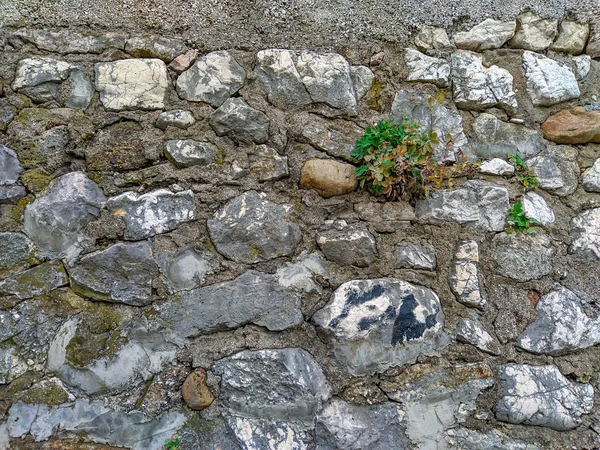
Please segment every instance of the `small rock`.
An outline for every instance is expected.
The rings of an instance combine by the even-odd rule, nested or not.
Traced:
[[[304,189],[314,189],[324,198],[347,194],[355,190],[358,182],[356,176],[356,168],[352,165],[332,160],[318,159],[313,159],[306,162],[302,168],[300,178],[300,187]]]
[[[590,33],[590,29],[589,24],[580,24],[576,22],[564,20],[560,24],[558,30],[558,36],[549,49],[559,52],[576,55],[582,53],[584,49]]]
[[[375,76],[371,70],[367,67],[363,66],[352,66],[350,69],[350,74],[352,81],[357,100],[360,100],[372,87]]]
[[[433,51],[453,49],[453,45],[450,41],[444,28],[436,27],[426,25],[421,27],[418,33],[415,37],[415,44],[420,51],[430,53]]]
[[[580,252],[590,256],[600,259],[600,207],[582,212],[571,220],[571,245],[570,250],[573,252]]]
[[[517,17],[517,29],[514,37],[509,42],[509,47],[537,51],[541,51],[549,47],[557,36],[558,32],[557,28],[558,20],[547,20],[543,19],[530,11]]]
[[[241,89],[245,82],[246,75],[245,71],[227,51],[223,50],[210,53],[197,59],[191,68],[181,74],[177,80],[177,93],[184,100],[207,103],[216,108],[220,107],[223,103]]]
[[[178,168],[184,168],[199,165],[206,166],[214,162],[217,156],[219,150],[214,144],[207,142],[201,142],[189,139],[183,140],[170,140],[166,142],[165,156]]]
[[[210,391],[206,383],[206,369],[198,368],[189,375],[184,382],[182,388],[182,396],[188,407],[194,410],[201,410],[209,406],[214,400],[214,396]]]
[[[435,248],[429,244],[416,244],[411,242],[403,241],[396,247],[395,254],[395,268],[408,268],[428,270],[435,270],[436,266],[436,259]]]
[[[203,284],[207,275],[213,273],[213,267],[206,257],[191,248],[185,248],[171,257],[160,253],[156,253],[156,259],[165,278],[165,282],[169,293],[174,293],[195,288]]]
[[[70,73],[74,66],[66,62],[44,57],[34,57],[21,60],[18,63],[12,87],[14,91],[22,92],[34,100],[39,103],[47,102],[53,100],[59,101],[60,95],[60,84],[68,78]]]
[[[500,355],[500,350],[499,345],[496,341],[483,327],[480,323],[469,319],[462,319],[458,324],[456,329],[457,339],[462,342],[468,343],[487,353],[494,355]]]
[[[546,427],[559,431],[564,431],[576,428],[581,422],[581,415],[592,412],[594,395],[593,388],[590,384],[581,384],[571,382],[561,374],[557,367],[552,365],[540,366],[534,366],[522,364],[506,364],[500,367],[499,378],[503,396],[496,406],[496,416],[498,420],[511,423]]]
[[[186,130],[196,122],[191,112],[183,110],[173,110],[171,111],[166,111],[161,113],[158,118],[156,122],[156,127],[162,130],[166,129],[170,126]]]
[[[0,295],[14,295],[20,299],[25,299],[40,295],[47,294],[53,290],[68,284],[68,277],[61,261],[54,261],[41,264],[14,276],[0,281]]]
[[[354,265],[360,267],[366,267],[372,264],[378,257],[376,242],[374,237],[364,226],[358,225],[344,226],[339,230],[335,229],[319,232],[316,239],[317,244],[326,257],[326,258],[343,266]]]
[[[4,186],[0,185],[0,205],[7,204],[11,204],[16,205],[21,198],[25,197],[26,193],[24,186],[15,185],[9,186]]]
[[[89,105],[94,92],[92,83],[87,74],[81,70],[76,69],[71,72],[67,81],[68,85],[66,96],[64,103],[67,108],[75,108],[86,109]]]
[[[539,279],[552,272],[552,258],[556,252],[548,235],[538,230],[536,233],[530,234],[519,233],[519,232],[509,234],[505,233],[498,234],[492,239],[493,251],[493,260],[495,264],[497,274],[522,282]]]
[[[482,309],[487,308],[487,301],[482,292],[482,286],[481,275],[479,271],[479,251],[477,242],[473,241],[465,241],[457,243],[452,266],[448,278],[450,288],[459,302],[467,306]]]
[[[527,80],[527,90],[532,101],[535,106],[549,106],[572,99],[579,98],[580,92],[575,76],[569,64],[562,64],[545,56],[528,51],[523,52],[523,66],[525,70],[525,76]]]
[[[276,273],[279,284],[286,288],[308,293],[313,292],[322,293],[322,287],[318,280],[319,276],[323,280],[327,280],[329,276],[328,272],[324,266],[324,259],[317,253],[313,253],[309,255],[304,251],[294,263],[288,263],[284,266],[279,268]]]
[[[572,193],[577,189],[580,174],[580,170],[577,161],[578,153],[575,148],[567,146],[550,146],[536,157],[526,160],[527,165],[534,171],[540,183],[541,188],[559,196],[563,197]]]
[[[259,145],[267,142],[269,135],[269,119],[264,113],[251,107],[242,98],[229,98],[210,116],[209,123],[215,132],[220,136],[228,135],[235,140],[247,138]]]
[[[0,145],[0,185],[8,185],[16,183],[23,170],[20,164],[16,153],[11,149],[1,144]]]
[[[179,225],[196,219],[196,207],[193,192],[190,190],[174,193],[166,189],[159,189],[145,194],[139,195],[132,192],[127,192],[115,197],[108,199],[107,204],[108,209],[113,215],[122,217],[125,223],[124,238],[128,240],[141,240],[162,233],[176,229]]]
[[[446,60],[428,56],[414,49],[407,48],[405,51],[405,61],[408,70],[407,81],[413,81],[430,82],[440,87],[446,87],[449,85],[450,71],[450,65]]]
[[[589,192],[600,192],[600,158],[594,162],[593,166],[585,171],[583,175],[582,181],[582,185],[585,190]]]
[[[584,79],[590,71],[592,58],[588,55],[580,55],[572,58],[572,69],[574,73],[577,80],[580,81]]]
[[[533,192],[527,192],[521,199],[523,210],[527,217],[536,221],[541,225],[549,225],[555,222],[555,216],[553,211],[546,202],[543,197]]]
[[[542,131],[545,138],[554,142],[562,144],[575,144],[600,143],[600,111],[589,111],[582,107],[576,107],[567,110],[563,110],[549,117],[542,125]]]
[[[35,260],[35,251],[33,243],[22,233],[12,232],[2,232],[0,235],[0,269],[12,267],[21,264],[32,262]]]
[[[488,18],[468,31],[455,34],[454,39],[457,48],[479,52],[486,50],[496,49],[501,47],[514,36],[516,28],[516,21],[503,22]]]
[[[188,69],[195,61],[198,55],[198,50],[194,49],[190,49],[185,53],[176,57],[169,65],[168,67],[174,70],[178,74],[180,74]]]
[[[478,170],[482,173],[496,175],[502,175],[509,176],[514,174],[515,170],[513,166],[504,160],[499,158],[494,158],[481,164]]]
[[[264,145],[256,146],[255,152],[250,157],[250,164],[249,168],[250,172],[256,173],[260,182],[279,180],[289,176],[288,160],[288,156],[281,157],[276,150]]]
[[[159,36],[151,37],[132,37],[127,40],[125,46],[125,51],[135,58],[157,58],[162,60],[166,63],[168,63],[178,56],[187,51],[187,48],[183,42],[179,40],[166,38]]]

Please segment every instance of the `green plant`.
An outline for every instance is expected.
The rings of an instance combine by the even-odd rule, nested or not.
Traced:
[[[515,168],[515,175],[517,179],[524,187],[525,191],[537,189],[540,183],[538,178],[534,171],[529,167],[519,154],[509,154],[508,157],[509,161]]]
[[[165,443],[164,448],[167,450],[178,450],[179,448],[179,441],[178,437],[174,435],[170,440]]]
[[[536,232],[534,225],[539,225],[539,222],[537,220],[529,218],[526,214],[524,210],[521,202],[515,202],[512,206],[508,213],[507,220],[507,226],[506,230],[509,234],[513,232],[530,233]]]
[[[366,129],[362,138],[357,141],[351,155],[361,165],[355,170],[361,187],[367,186],[377,193],[384,194],[390,199],[405,198],[410,194],[417,197],[427,196],[431,188],[452,187],[454,177],[474,174],[474,164],[468,162],[460,151],[455,152],[458,160],[454,163],[438,163],[435,159],[435,149],[439,144],[438,135],[432,130],[423,133],[415,122],[405,117],[400,125],[396,125],[392,122],[382,120],[374,126]],[[439,100],[432,99],[429,104],[434,107]],[[451,136],[447,136],[445,144],[451,143]]]

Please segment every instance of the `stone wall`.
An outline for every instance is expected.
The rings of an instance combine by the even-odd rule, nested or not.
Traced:
[[[9,8],[0,38],[0,448],[158,449],[177,438],[180,449],[590,449],[600,447],[598,405],[600,318],[596,303],[600,285],[600,34],[581,12],[576,20],[564,19],[564,9],[551,7],[545,19],[530,13],[446,29],[426,26],[401,41],[338,46],[336,52],[296,44],[288,50],[241,44],[238,35],[221,45],[127,31],[83,32],[71,28],[54,30],[21,23],[19,7]],[[350,151],[366,127],[382,119],[401,120],[405,115],[453,140],[448,159],[459,149],[480,165],[477,175],[413,203],[387,200],[358,187]],[[533,234],[505,233],[506,215],[515,201],[522,201],[526,214],[540,223]],[[520,153],[540,179],[540,189],[525,194],[506,156]],[[443,91],[443,104],[431,108],[427,100]]]

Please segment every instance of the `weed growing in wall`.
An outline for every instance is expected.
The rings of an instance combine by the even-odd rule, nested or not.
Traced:
[[[508,157],[510,163],[514,166],[515,170],[515,176],[520,183],[525,187],[525,191],[537,189],[539,186],[539,180],[537,176],[533,170],[529,167],[520,155],[516,154],[509,154]]]
[[[534,219],[528,218],[524,210],[521,202],[515,202],[512,206],[508,213],[507,220],[507,226],[506,230],[509,234],[514,232],[531,233],[535,232],[535,228],[534,226],[540,223]]]

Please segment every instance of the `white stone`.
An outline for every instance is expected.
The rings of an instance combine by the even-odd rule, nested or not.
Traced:
[[[571,251],[585,253],[600,259],[600,207],[582,212],[571,220]]]
[[[535,51],[542,51],[551,45],[557,35],[557,30],[558,20],[547,20],[543,19],[530,11],[517,17],[517,30],[514,37],[510,40],[509,45],[513,48],[517,48]]]
[[[577,98],[580,96],[580,92],[575,75],[568,64],[562,64],[543,55],[528,51],[525,51],[523,55],[523,66],[525,70],[525,76],[527,80],[527,90],[532,101],[535,106],[550,106],[558,103]]]
[[[496,49],[501,47],[514,36],[516,28],[516,21],[504,22],[489,18],[467,31],[458,33],[453,37],[457,48],[474,51],[481,52],[485,50]]]
[[[414,49],[407,48],[405,51],[405,60],[408,70],[407,81],[413,81],[430,82],[441,87],[445,87],[449,85],[450,71],[450,64],[445,60],[428,56]]]
[[[479,250],[477,241],[463,241],[458,243],[456,248],[452,267],[448,276],[450,287],[457,300],[467,306],[483,309],[487,307],[487,302],[481,289],[481,285],[479,269]]]
[[[583,175],[582,181],[582,185],[585,190],[589,192],[600,192],[600,158],[594,162],[593,166],[585,171]]]
[[[43,83],[52,82],[60,83],[68,78],[69,73],[74,67],[69,63],[45,57],[34,57],[19,61],[12,86],[13,90],[17,91],[26,88],[34,87]]]
[[[371,70],[367,67],[363,66],[352,66],[350,69],[350,73],[354,88],[357,100],[359,100],[371,89],[375,76]]]
[[[496,355],[499,355],[499,346],[495,339],[491,336],[479,322],[468,319],[462,319],[459,323],[456,331],[458,340],[468,343],[485,352]]]
[[[572,58],[572,69],[574,73],[577,80],[580,81],[584,79],[588,74],[591,68],[591,62],[592,58],[588,55],[580,55]]]
[[[541,196],[533,192],[529,192],[524,194],[521,200],[523,209],[527,217],[536,221],[541,225],[547,225],[552,224],[555,220],[555,216],[553,211]]]
[[[486,161],[479,166],[479,172],[483,173],[495,175],[513,175],[515,170],[513,166],[504,160],[500,158],[493,158],[492,160]]]

